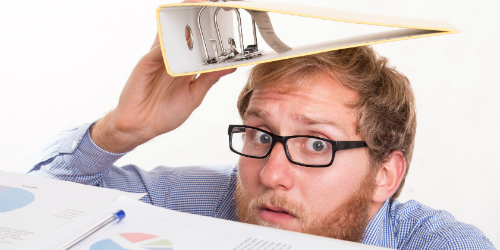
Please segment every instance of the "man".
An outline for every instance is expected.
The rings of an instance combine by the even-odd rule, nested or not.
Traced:
[[[186,76],[173,78],[166,73],[157,36],[149,53],[142,58],[132,73],[122,93],[117,108],[95,123],[63,132],[31,165],[30,174],[133,192],[148,192],[142,201],[170,209],[353,241],[379,246],[402,249],[495,249],[490,241],[476,227],[458,222],[448,212],[433,210],[413,200],[402,205],[395,200],[401,192],[412,156],[416,126],[415,110],[412,90],[406,77],[389,67],[385,58],[376,56],[370,46],[336,51],[259,65],[255,66],[239,98],[238,107],[244,125],[231,125],[228,130],[231,150],[241,155],[237,166],[217,168],[200,167],[182,168],[159,167],[149,172],[132,165],[117,168],[112,164],[127,152],[155,137],[179,127],[200,104],[208,90],[221,77],[235,70],[228,70],[203,74],[198,77]]]

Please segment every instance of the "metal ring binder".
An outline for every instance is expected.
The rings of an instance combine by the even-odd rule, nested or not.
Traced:
[[[240,45],[241,51],[244,51],[243,37],[242,30],[241,21],[241,17],[239,12],[238,9],[232,9],[235,11],[237,18],[238,24],[238,28],[240,40]],[[221,8],[222,7],[218,7],[215,12],[214,15],[214,20],[216,31],[221,48],[223,52],[225,51],[220,34],[220,31],[218,25],[217,19],[217,15]]]
[[[203,6],[198,12],[197,16],[197,20],[198,28],[201,38],[204,49],[205,54],[207,63],[211,63],[211,60],[215,58],[210,58],[208,52],[204,37],[203,32],[201,26],[201,22],[200,17],[201,19],[201,14],[206,7],[207,6]]]
[[[210,57],[208,51],[201,25],[201,13],[207,8],[204,5],[198,12],[197,16],[197,20],[198,28],[201,38],[206,58],[206,64],[209,64],[225,62],[231,62],[245,60],[258,56],[262,56],[262,51],[259,51],[258,48],[256,30],[256,24],[254,19],[252,17],[252,21],[254,40],[254,44],[250,45],[245,48],[243,38],[243,33],[242,29],[240,12],[237,8],[233,8],[233,10],[236,14],[237,19],[241,53],[236,50],[235,42],[233,38],[229,38],[228,43],[231,47],[229,49],[225,49],[221,37],[217,19],[217,15],[221,8],[222,7],[217,8],[214,14],[214,19],[215,27],[217,35],[217,39],[221,48],[221,53],[219,54],[218,50],[216,45],[214,44],[215,57]],[[214,38],[209,41],[215,42]]]

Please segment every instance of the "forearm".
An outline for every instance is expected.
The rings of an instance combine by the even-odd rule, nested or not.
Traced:
[[[90,185],[100,186],[107,173],[114,162],[124,155],[107,152],[94,144],[89,135],[88,130],[90,124],[88,124],[77,128],[66,130],[59,134],[51,144],[43,151],[28,162],[24,170],[25,173],[47,177],[55,179],[66,180],[80,183]]]

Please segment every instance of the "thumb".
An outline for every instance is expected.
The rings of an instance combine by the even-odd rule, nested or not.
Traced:
[[[150,50],[151,50],[159,45],[160,45],[159,38],[159,34],[157,33],[153,44]]]
[[[163,57],[161,47],[159,44],[158,35],[157,37],[154,44],[150,51],[143,56],[139,61],[138,65],[151,68],[152,66],[156,71],[156,66],[160,65],[161,63],[163,66]]]

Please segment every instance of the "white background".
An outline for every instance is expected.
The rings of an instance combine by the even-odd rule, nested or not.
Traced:
[[[416,95],[418,114],[418,127],[414,157],[401,200],[414,199],[434,208],[448,210],[459,220],[476,225],[491,239],[496,246],[500,246],[500,164],[497,159],[500,152],[499,107],[500,82],[498,76],[500,61],[499,19],[500,5],[499,1],[442,0],[438,1],[366,0],[308,0],[307,4],[348,10],[400,16],[447,20],[462,31],[458,34],[375,45],[376,51],[390,59],[390,63],[410,78]],[[71,126],[96,120],[115,106],[121,90],[137,60],[148,51],[156,33],[155,9],[160,5],[171,2],[157,0],[85,1],[48,0],[44,1],[11,1],[3,3],[0,12],[0,170],[17,171],[29,157],[38,152],[58,131]],[[158,137],[119,160],[116,165],[136,164],[148,170],[158,165],[179,166],[202,164],[232,164],[238,157],[229,151],[227,144],[227,125],[240,123],[235,104],[240,90],[244,84],[249,67],[244,67],[217,83],[209,93],[202,105],[183,126],[169,134]],[[300,24],[276,18],[273,23],[279,36],[289,44],[305,42],[314,34],[342,35],[346,30],[320,26],[305,29]]]

